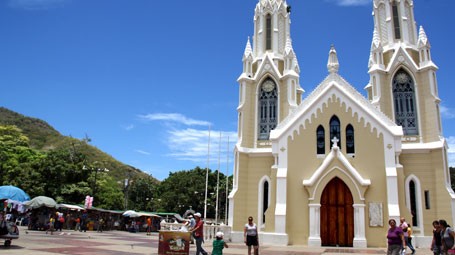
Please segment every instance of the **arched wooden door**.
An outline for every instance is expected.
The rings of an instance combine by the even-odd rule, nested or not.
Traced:
[[[321,201],[321,241],[323,246],[333,246],[352,247],[353,245],[354,231],[354,222],[353,199],[351,192],[345,183],[339,178],[336,177],[330,181],[325,188],[322,194]]]

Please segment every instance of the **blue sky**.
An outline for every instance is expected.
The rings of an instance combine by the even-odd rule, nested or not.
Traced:
[[[92,139],[92,144],[122,162],[139,168],[162,180],[171,172],[207,166],[208,129],[211,133],[209,168],[232,173],[233,149],[237,132],[238,78],[242,70],[242,57],[248,36],[252,36],[254,10],[257,0],[207,1],[161,0],[1,0],[0,5],[0,105],[24,115],[43,119],[63,134],[81,139],[87,135]],[[291,35],[301,70],[301,85],[305,90],[304,98],[325,78],[328,53],[332,43],[336,46],[340,63],[340,74],[366,96],[364,87],[368,82],[367,66],[373,30],[372,0],[287,0],[292,7],[291,22]],[[455,116],[454,89],[450,75],[455,73],[453,62],[455,54],[451,46],[455,40],[453,22],[447,22],[452,17],[455,4],[454,0],[414,0],[417,25],[423,25],[432,46],[433,61],[439,66],[438,79],[444,134],[451,148],[455,148]],[[455,167],[455,149],[450,150],[450,164]]]

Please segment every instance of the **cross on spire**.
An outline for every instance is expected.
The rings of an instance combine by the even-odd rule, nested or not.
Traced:
[[[333,144],[334,145],[332,146],[337,148],[338,147],[337,142],[338,144],[339,140],[335,135],[335,138],[334,136],[332,140],[331,140]]]

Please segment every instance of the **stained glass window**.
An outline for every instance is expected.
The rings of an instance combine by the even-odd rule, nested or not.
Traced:
[[[403,70],[399,70],[394,77],[393,82],[393,93],[395,113],[395,120],[396,124],[402,126],[405,135],[418,135],[417,114],[415,104],[415,93],[414,82],[410,75]]]
[[[272,79],[268,79],[263,83],[262,83],[259,95],[258,109],[259,117],[259,123],[258,140],[268,140],[269,138],[270,131],[276,127],[277,123],[277,108],[278,104],[277,99],[277,89],[275,84]]]

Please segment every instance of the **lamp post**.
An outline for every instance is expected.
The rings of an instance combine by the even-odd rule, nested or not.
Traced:
[[[93,172],[94,170],[95,174],[94,179],[94,184],[92,190],[92,197],[94,198],[96,194],[97,180],[97,176],[98,172],[109,172],[109,169],[105,168],[100,168],[88,167],[84,165],[83,164],[83,169],[85,170],[89,170]]]
[[[125,200],[124,203],[125,201],[125,210],[129,209],[128,208],[129,192],[129,188],[131,184],[132,182],[133,184],[133,180],[131,180],[128,178],[127,177],[124,181]]]

